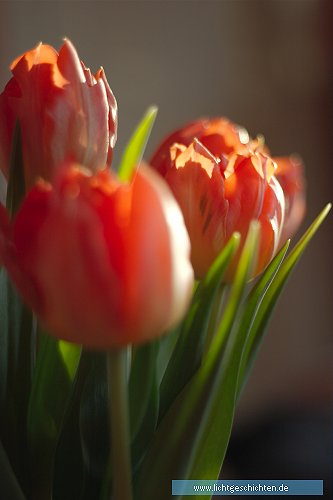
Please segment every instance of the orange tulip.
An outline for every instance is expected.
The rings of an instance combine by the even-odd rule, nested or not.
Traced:
[[[199,141],[195,140],[189,147],[177,144],[171,147],[171,165],[165,176],[182,210],[191,241],[191,258],[195,273],[198,278],[203,277],[232,234],[237,230],[244,238],[247,233],[251,220],[255,219],[261,221],[261,243],[256,273],[260,272],[270,261],[278,246],[284,214],[284,197],[282,189],[273,174],[276,166],[272,160],[261,153],[235,154],[230,156],[225,170],[221,169],[220,161],[207,150]],[[228,279],[232,278],[236,262],[233,263],[233,270],[229,271]]]
[[[261,139],[251,140],[245,130],[222,118],[198,120],[170,135],[161,145],[152,157],[151,164],[168,182],[182,210],[191,241],[191,259],[197,278],[203,277],[234,231],[240,232],[244,242],[251,220],[259,220],[261,224],[261,237],[258,260],[255,274],[259,273],[267,266],[279,247],[295,231],[301,220],[305,206],[301,170],[301,166],[294,161],[277,159],[278,164],[268,156],[268,151]],[[226,279],[232,279],[238,257],[236,256]],[[285,199],[288,204],[285,211]]]
[[[58,165],[66,159],[80,163],[93,171],[111,164],[112,152],[116,141],[117,123],[117,105],[102,68],[93,76],[80,60],[75,49],[69,40],[65,40],[58,54],[53,47],[41,44],[16,59],[11,66],[13,76],[0,96],[0,167],[7,178],[15,123],[20,122],[26,185],[31,187],[39,176],[51,181]]]
[[[92,174],[76,166],[65,166],[58,173],[53,185],[40,181],[28,193],[13,221],[9,221],[4,208],[0,209],[0,255],[12,279],[28,304],[37,314],[50,333],[59,338],[95,348],[111,348],[127,344],[147,341],[159,335],[179,321],[187,306],[192,292],[193,270],[189,260],[189,240],[181,212],[167,184],[152,170],[144,166],[140,168],[131,184],[122,184],[107,170]]]

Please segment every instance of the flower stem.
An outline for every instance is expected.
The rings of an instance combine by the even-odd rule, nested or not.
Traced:
[[[128,401],[127,378],[127,349],[123,348],[109,352],[107,356],[107,374],[108,380],[110,425],[111,445],[112,478],[113,500],[132,500],[132,484],[131,469],[130,446],[129,420]]]

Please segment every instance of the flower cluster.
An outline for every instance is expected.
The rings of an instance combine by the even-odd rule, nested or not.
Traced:
[[[328,204],[285,259],[290,236],[297,230],[305,211],[303,167],[299,157],[272,157],[261,136],[251,140],[247,131],[224,118],[200,119],[174,132],[161,143],[147,165],[140,160],[157,110],[149,110],[130,139],[116,174],[112,159],[117,136],[117,104],[102,68],[93,75],[80,60],[74,46],[66,39],[59,52],[43,43],[14,60],[11,67],[13,75],[0,96],[0,267],[0,407],[0,460],[4,470],[4,481],[0,483],[0,498],[20,495],[33,500],[71,500],[75,498],[110,498],[126,500],[171,499],[170,485],[173,478],[211,477],[217,480],[225,457],[237,401],[248,376],[271,313],[283,285],[330,209]],[[170,337],[159,339],[167,331]]]
[[[0,204],[0,258],[27,304],[33,309],[49,332],[60,338],[93,347],[111,347],[146,341],[163,333],[180,319],[186,309],[192,292],[193,272],[189,259],[189,241],[180,210],[166,183],[151,169],[142,165],[131,183],[121,183],[109,170],[117,132],[117,105],[102,68],[93,76],[80,60],[72,44],[66,39],[58,54],[51,46],[41,44],[15,60],[11,66],[13,76],[0,97],[0,159],[2,172],[8,179],[11,148],[16,121],[21,128],[25,184],[29,190],[16,216],[10,221],[6,210]]]
[[[259,220],[261,225],[261,240],[256,275],[265,268],[281,245],[298,227],[304,212],[302,164],[293,158],[271,158],[260,139],[251,140],[246,130],[223,118],[199,120],[175,132],[163,142],[151,159],[151,165],[160,175],[148,167],[140,167],[133,180],[122,184],[109,170],[117,133],[117,105],[102,68],[93,76],[80,60],[72,44],[66,39],[58,54],[51,46],[41,44],[18,58],[11,65],[13,76],[0,97],[0,159],[2,173],[8,178],[14,130],[17,122],[21,129],[25,184],[28,192],[16,216],[11,221],[4,207],[0,206],[0,258],[28,305],[33,309],[50,332],[61,338],[94,347],[105,347],[145,341],[162,333],[181,318],[189,302],[193,283],[192,263],[196,277],[202,278],[235,231],[240,233],[244,242],[251,220]],[[232,279],[242,244],[228,271],[227,279]]]

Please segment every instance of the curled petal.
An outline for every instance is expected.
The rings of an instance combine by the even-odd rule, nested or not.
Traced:
[[[166,178],[182,210],[185,222],[191,241],[191,260],[197,277],[203,277],[212,262],[219,252],[225,240],[226,226],[226,216],[228,209],[228,202],[225,198],[224,189],[224,180],[217,161],[208,156],[203,146],[199,147],[195,143],[178,156],[173,166],[167,173]]]

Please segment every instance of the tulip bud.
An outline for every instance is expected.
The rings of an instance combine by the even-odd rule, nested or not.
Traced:
[[[15,123],[19,122],[21,129],[26,186],[31,187],[39,176],[51,181],[58,165],[67,159],[77,162],[93,171],[111,164],[112,152],[116,141],[117,125],[117,105],[102,68],[93,76],[80,60],[75,49],[70,41],[66,39],[58,54],[51,46],[41,44],[16,59],[11,66],[13,77],[8,83],[0,97],[0,167],[7,178]]]
[[[122,184],[106,169],[94,175],[75,166],[67,166],[58,173],[53,185],[40,181],[28,193],[13,221],[9,222],[3,208],[0,212],[0,255],[10,275],[29,306],[33,308],[48,331],[56,337],[95,348],[108,348],[147,341],[160,335],[180,320],[190,300],[193,283],[193,271],[189,259],[189,240],[181,212],[166,183],[149,168],[141,165],[131,184]]]

